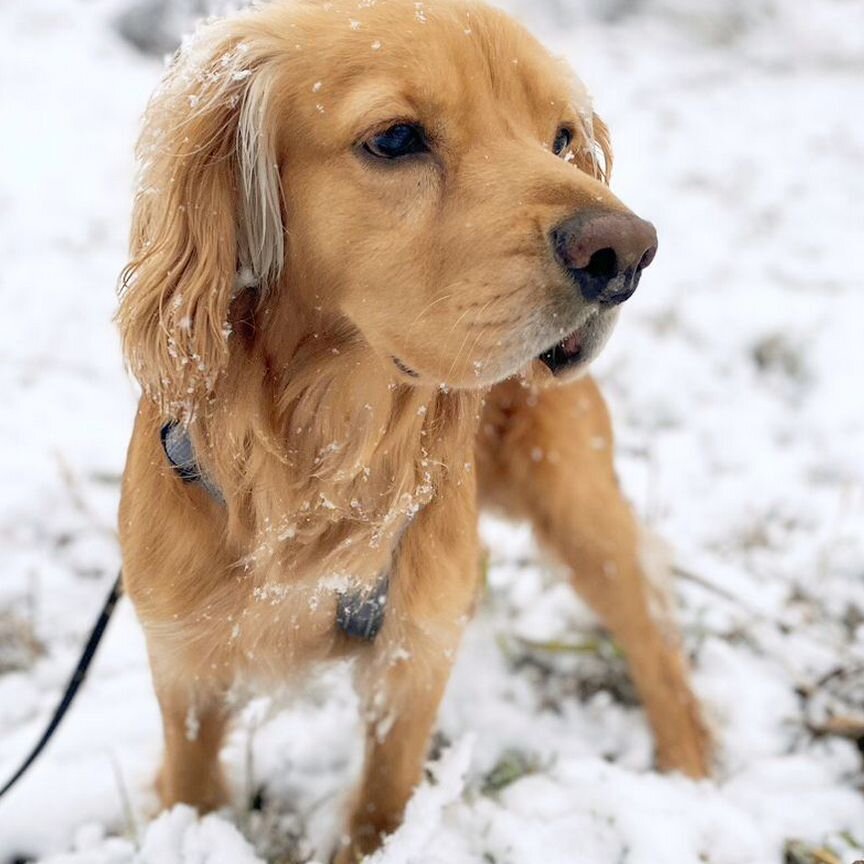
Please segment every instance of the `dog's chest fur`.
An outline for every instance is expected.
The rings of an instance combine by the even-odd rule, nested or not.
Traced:
[[[177,635],[185,644],[207,644],[210,661],[221,667],[254,669],[256,673],[282,675],[294,656],[321,660],[346,654],[372,642],[386,622],[400,617],[399,555],[408,532],[428,530],[423,511],[433,502],[445,506],[449,484],[473,483],[473,441],[480,396],[386,386],[386,404],[368,388],[357,386],[329,391],[356,397],[337,414],[325,398],[314,400],[315,410],[311,412],[308,392],[295,401],[285,422],[282,453],[253,447],[235,481],[212,455],[209,464],[224,491],[228,534],[240,560],[228,579],[220,579],[178,623]],[[221,441],[238,439],[238,413],[232,413],[218,433]]]

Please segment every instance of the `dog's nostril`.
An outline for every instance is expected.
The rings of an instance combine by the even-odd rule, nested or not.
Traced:
[[[587,274],[594,278],[608,280],[613,278],[618,275],[618,258],[616,252],[611,248],[604,248],[593,253],[587,265],[584,269]]]
[[[637,266],[637,272],[643,270],[651,264],[656,254],[657,248],[656,246],[652,246],[643,254]]]

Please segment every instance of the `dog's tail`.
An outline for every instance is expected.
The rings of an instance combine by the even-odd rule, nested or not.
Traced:
[[[64,718],[88,672],[89,668],[109,622],[115,607],[122,594],[122,571],[117,577],[107,597],[100,614],[93,628],[74,672],[67,685],[62,698],[42,736],[18,769],[0,790],[0,800],[16,784],[32,765],[48,743]]]

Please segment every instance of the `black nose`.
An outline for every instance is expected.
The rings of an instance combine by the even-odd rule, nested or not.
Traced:
[[[657,251],[657,234],[652,224],[632,214],[607,211],[592,211],[583,213],[561,224],[552,231],[551,240],[556,258],[577,285],[586,300],[612,306],[627,300],[635,291],[643,269],[651,263]]]

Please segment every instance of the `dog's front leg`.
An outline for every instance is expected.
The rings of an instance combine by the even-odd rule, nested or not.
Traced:
[[[476,593],[479,573],[472,474],[470,483],[453,489],[453,493],[435,501],[420,515],[402,540],[390,582],[390,592],[384,625],[374,642],[364,647],[357,669],[357,686],[362,701],[366,731],[365,765],[352,808],[346,841],[335,860],[339,864],[352,864],[379,847],[384,836],[399,827],[408,799],[420,781],[438,709]]]
[[[712,743],[691,685],[688,664],[662,575],[654,570],[639,526],[620,489],[614,472],[612,427],[603,397],[592,379],[586,378],[569,384],[544,390],[527,389],[514,380],[498,386],[487,401],[477,455],[481,495],[510,514],[530,519],[541,541],[568,566],[572,584],[609,627],[626,654],[632,676],[642,698],[656,739],[659,767],[699,778],[709,776],[712,766]]]
[[[150,638],[148,642],[154,684],[162,715],[165,746],[163,761],[157,780],[157,790],[163,806],[167,808],[179,803],[188,804],[203,813],[218,809],[228,803],[228,792],[219,761],[219,755],[228,718],[228,713],[222,692],[203,690],[202,685],[182,675],[173,656],[170,664],[159,655],[163,649],[156,639]]]

